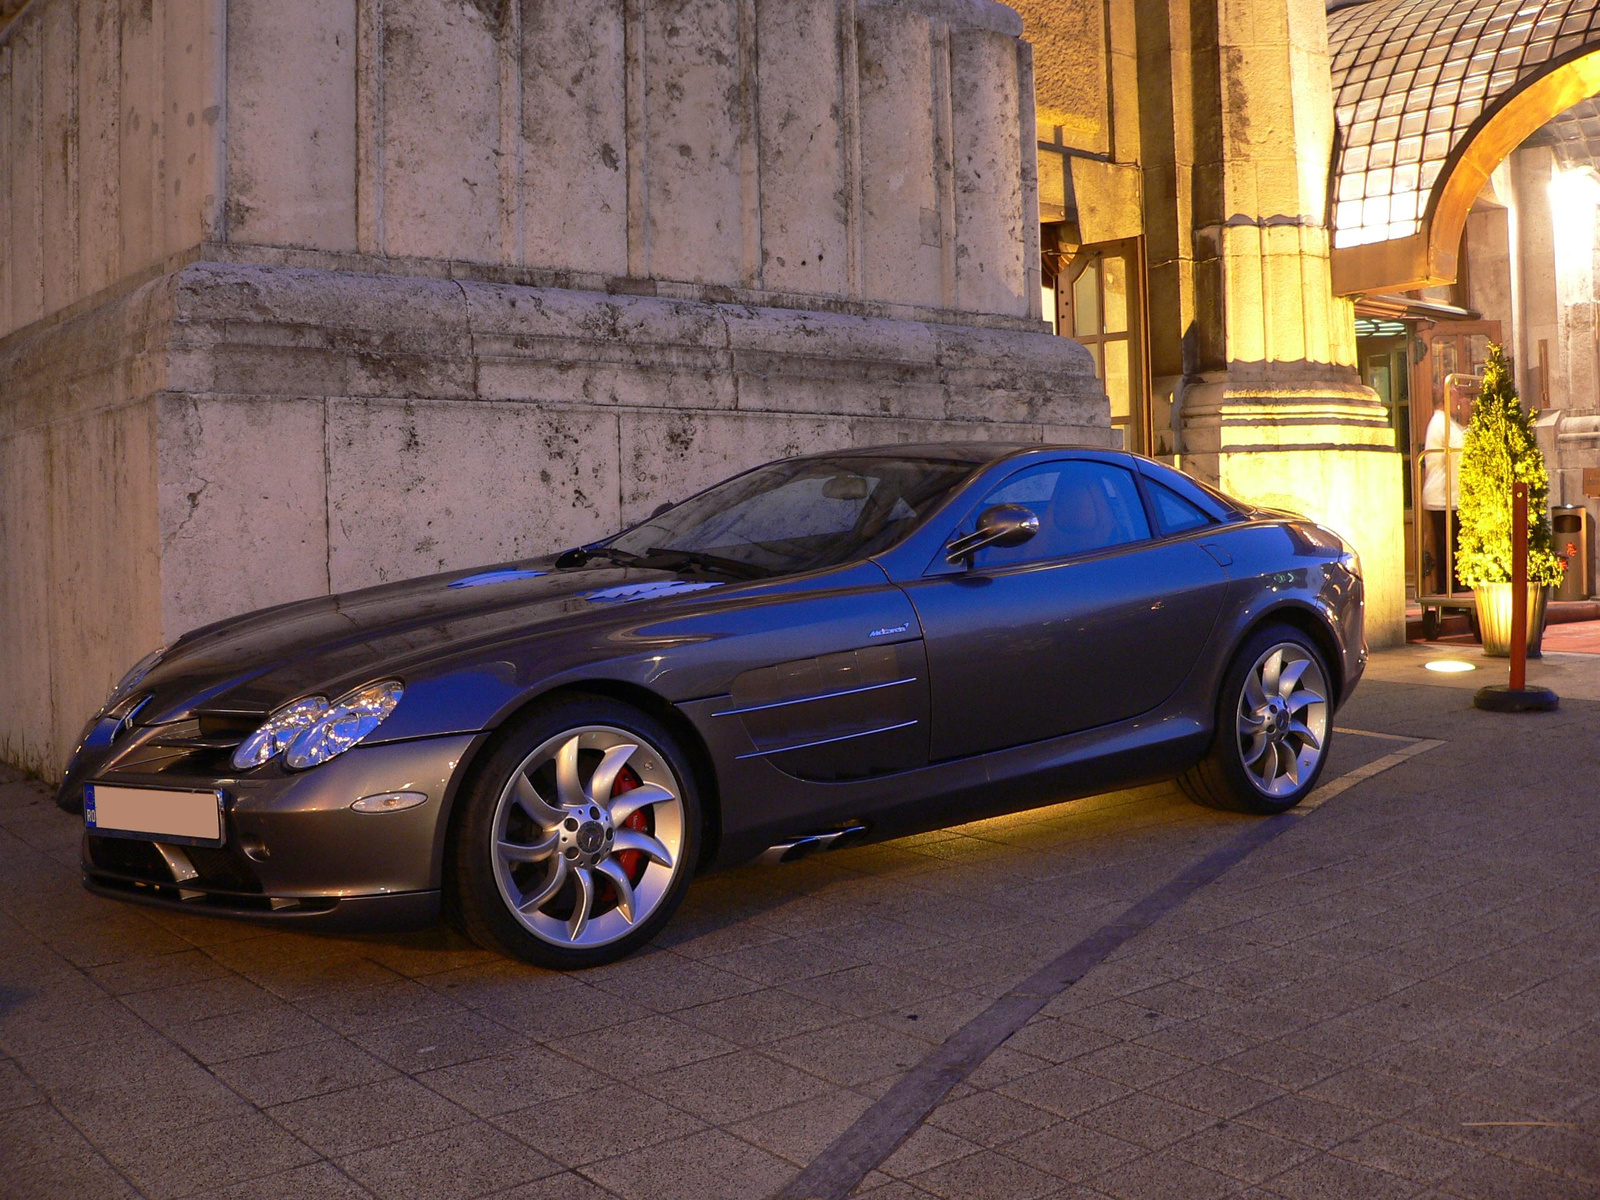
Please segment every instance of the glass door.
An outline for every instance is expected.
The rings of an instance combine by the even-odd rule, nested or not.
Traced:
[[[1122,431],[1124,448],[1146,454],[1151,443],[1149,396],[1140,238],[1081,246],[1063,266],[1057,281],[1057,332],[1081,342],[1090,352],[1109,399],[1113,427]]]
[[[1456,519],[1451,507],[1432,513],[1416,500],[1426,468],[1425,457],[1427,429],[1437,407],[1451,408],[1459,396],[1464,404],[1476,395],[1476,381],[1481,377],[1489,343],[1501,341],[1501,327],[1499,321],[1455,321],[1419,324],[1410,377],[1410,442],[1407,469],[1412,500],[1410,507],[1411,551],[1408,583],[1415,597],[1442,597],[1454,601],[1462,596],[1453,571]],[[1465,425],[1467,418],[1464,414],[1452,414]]]

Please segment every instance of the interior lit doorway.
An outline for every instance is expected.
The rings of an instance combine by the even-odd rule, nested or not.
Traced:
[[[1152,442],[1147,340],[1148,318],[1143,285],[1145,274],[1142,237],[1075,246],[1065,239],[1062,226],[1045,226],[1044,298],[1047,313],[1057,334],[1074,338],[1089,350],[1109,400],[1112,426],[1121,433],[1123,448],[1146,454]]]
[[[1419,342],[1416,367],[1412,374],[1412,390],[1418,401],[1412,405],[1412,443],[1417,446],[1423,442],[1436,399],[1445,397],[1445,381],[1452,375],[1481,376],[1487,357],[1488,345],[1501,342],[1501,322],[1492,320],[1465,320],[1422,324],[1418,331]]]
[[[1500,322],[1484,320],[1421,322],[1416,335],[1410,375],[1410,415],[1411,443],[1406,465],[1408,499],[1406,515],[1409,593],[1422,604],[1425,620],[1449,610],[1453,605],[1431,606],[1428,598],[1441,596],[1470,605],[1470,592],[1458,597],[1453,564],[1444,565],[1450,556],[1439,539],[1453,542],[1456,515],[1453,509],[1445,513],[1443,534],[1436,528],[1428,533],[1429,514],[1418,506],[1417,493],[1427,465],[1422,461],[1428,428],[1437,404],[1455,413],[1454,397],[1463,396],[1467,413],[1476,395],[1490,344],[1500,342]],[[1441,572],[1446,580],[1442,591],[1437,582]],[[1470,421],[1469,415],[1456,417],[1463,425]],[[1453,489],[1459,485],[1452,480],[1447,485]]]

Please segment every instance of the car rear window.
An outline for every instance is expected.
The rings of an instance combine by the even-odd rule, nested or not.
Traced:
[[[1159,484],[1209,516],[1213,521],[1226,522],[1237,519],[1241,511],[1238,504],[1220,492],[1183,473],[1163,464],[1144,460],[1139,467],[1147,483]]]
[[[1208,526],[1214,523],[1213,518],[1193,503],[1180,496],[1165,484],[1146,478],[1146,486],[1156,508],[1159,523],[1164,533],[1174,534]]]

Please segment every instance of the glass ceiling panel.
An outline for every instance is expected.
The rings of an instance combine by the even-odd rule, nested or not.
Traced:
[[[1419,232],[1429,192],[1451,150],[1464,140],[1474,122],[1515,86],[1542,71],[1548,61],[1586,47],[1600,48],[1600,0],[1370,0],[1329,12],[1328,21],[1336,119],[1341,135],[1335,161],[1334,245],[1343,247],[1404,237]]]

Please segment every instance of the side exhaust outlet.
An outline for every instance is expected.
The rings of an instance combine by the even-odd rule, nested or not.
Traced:
[[[767,865],[795,862],[814,853],[839,849],[851,844],[860,839],[867,831],[867,826],[855,823],[842,829],[822,832],[775,844],[764,851],[757,861]]]

